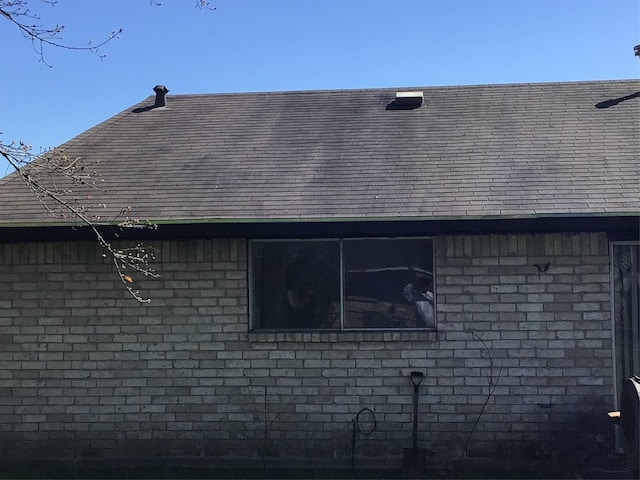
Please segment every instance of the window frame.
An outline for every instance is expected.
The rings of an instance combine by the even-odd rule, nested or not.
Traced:
[[[435,240],[433,236],[407,236],[391,237],[387,236],[359,237],[350,237],[276,238],[254,238],[248,240],[248,288],[249,306],[248,311],[249,315],[248,322],[249,332],[254,333],[311,333],[370,332],[430,332],[437,331],[437,305],[436,268],[436,255]],[[344,241],[390,240],[431,240],[431,253],[433,301],[434,326],[397,328],[391,327],[370,328],[362,327],[345,327],[345,302]],[[340,312],[340,328],[259,328],[255,326],[256,313],[255,315],[256,292],[253,248],[255,244],[264,243],[309,242],[323,242],[338,242],[339,262],[339,290]]]

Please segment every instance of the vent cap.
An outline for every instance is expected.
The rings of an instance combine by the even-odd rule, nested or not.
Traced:
[[[156,85],[153,90],[156,94],[155,100],[154,107],[166,107],[167,101],[166,95],[169,91],[166,86],[162,85]]]

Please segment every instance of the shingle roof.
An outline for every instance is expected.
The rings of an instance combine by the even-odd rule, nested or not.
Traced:
[[[414,110],[387,109],[397,89],[189,95],[169,95],[167,108],[151,108],[155,97],[150,97],[63,145],[66,154],[96,163],[104,192],[76,192],[83,202],[108,205],[101,218],[108,219],[123,207],[132,206],[134,216],[158,222],[191,222],[347,219],[528,217],[546,215],[608,215],[637,214],[640,210],[640,81],[621,81],[412,88],[424,92],[425,104]],[[0,226],[55,222],[15,177],[0,181]]]

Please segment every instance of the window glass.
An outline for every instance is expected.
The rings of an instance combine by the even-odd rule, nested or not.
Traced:
[[[433,247],[431,239],[416,238],[410,239],[289,240],[279,241],[263,240],[251,242],[252,281],[251,286],[251,321],[254,329],[385,329],[435,328],[435,317],[433,279]]]
[[[624,380],[634,375],[640,374],[640,258],[640,246],[636,244],[614,244],[612,251],[613,303],[613,317],[615,337],[616,387],[620,388]]]
[[[435,326],[433,282],[433,263],[432,243],[430,239],[364,239],[360,240],[345,240],[343,248],[344,262],[344,328],[431,328]]]
[[[612,307],[614,332],[615,374],[616,409],[621,407],[621,394],[624,381],[634,375],[640,374],[640,245],[636,243],[617,243],[612,245],[611,253],[612,299]],[[624,445],[622,428],[615,428],[615,442],[617,451]]]
[[[273,329],[307,329],[340,328],[340,310],[339,241],[267,241],[253,243],[252,253],[254,300],[253,306],[254,328]]]

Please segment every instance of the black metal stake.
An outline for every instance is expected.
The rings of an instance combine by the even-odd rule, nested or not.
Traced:
[[[414,384],[413,405],[413,445],[412,447],[414,451],[417,451],[418,446],[417,445],[417,440],[418,418],[418,400],[419,384]]]
[[[355,417],[352,421],[352,439],[351,460],[351,470],[353,471],[355,468],[355,454],[356,432],[356,421]]]

